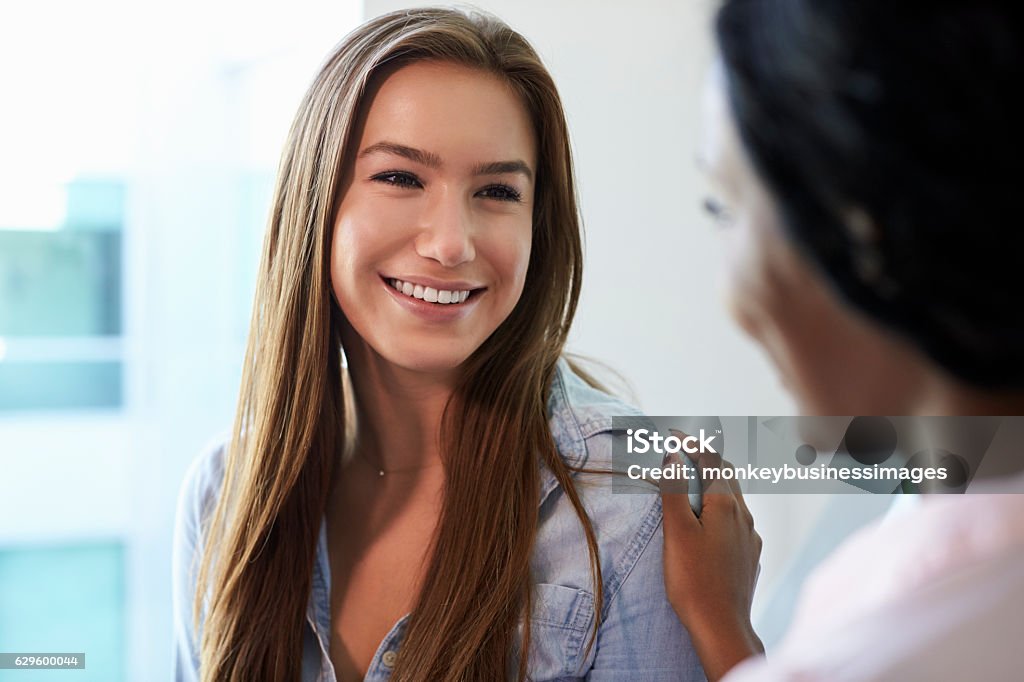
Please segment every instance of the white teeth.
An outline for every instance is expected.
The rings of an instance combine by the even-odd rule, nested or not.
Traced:
[[[442,304],[460,304],[467,300],[471,292],[470,290],[440,290],[392,278],[387,281],[392,288],[406,295],[432,303]]]

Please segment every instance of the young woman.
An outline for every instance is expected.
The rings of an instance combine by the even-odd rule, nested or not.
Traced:
[[[300,105],[281,163],[260,272],[238,412],[231,441],[199,458],[190,470],[179,502],[174,571],[176,677],[180,680],[466,680],[529,679],[657,680],[704,679],[664,592],[661,573],[660,500],[650,495],[611,495],[607,477],[577,471],[610,465],[611,416],[631,411],[582,380],[561,357],[581,285],[581,242],[564,111],[550,77],[525,39],[494,18],[438,9],[417,9],[381,16],[356,30],[331,54]]]
[[[728,0],[716,20],[721,63],[710,92],[705,163],[719,195],[709,204],[720,218],[733,258],[729,265],[732,310],[741,325],[765,348],[805,415],[1024,415],[1024,324],[1020,264],[1024,235],[1018,225],[1024,110],[1016,91],[1024,80],[1024,14],[1009,2],[940,0],[925,3]],[[926,499],[904,515],[855,535],[809,578],[785,642],[765,660],[748,616],[760,543],[738,489],[707,497],[699,521],[680,495],[665,495],[666,579],[669,593],[713,680],[743,661],[727,680],[1008,680],[1021,678],[1020,634],[1024,626],[1024,434],[1018,422],[1004,422],[987,453],[969,495]]]

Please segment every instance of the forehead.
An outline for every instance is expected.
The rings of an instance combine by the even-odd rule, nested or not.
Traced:
[[[535,166],[535,137],[529,114],[521,98],[499,77],[485,71],[441,61],[420,61],[402,67],[387,75],[372,93],[366,107],[360,149],[384,140],[432,152],[453,163],[472,157],[472,161],[517,158]]]
[[[753,180],[750,176],[751,169],[747,163],[735,124],[728,97],[726,79],[720,62],[716,60],[709,69],[705,82],[701,104],[701,138],[698,155],[698,163],[707,173],[709,178],[724,189],[734,191],[743,183]]]

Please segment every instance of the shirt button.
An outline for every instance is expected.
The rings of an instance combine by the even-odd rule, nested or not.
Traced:
[[[388,668],[392,668],[395,664],[397,660],[397,653],[390,650],[383,653],[382,658],[382,664]]]

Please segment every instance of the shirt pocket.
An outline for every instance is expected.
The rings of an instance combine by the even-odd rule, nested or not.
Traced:
[[[583,589],[548,583],[534,584],[534,595],[530,622],[531,632],[529,659],[529,676],[533,681],[572,679],[581,677],[579,669],[583,660],[583,653],[591,636],[594,620],[594,599],[591,593]]]

